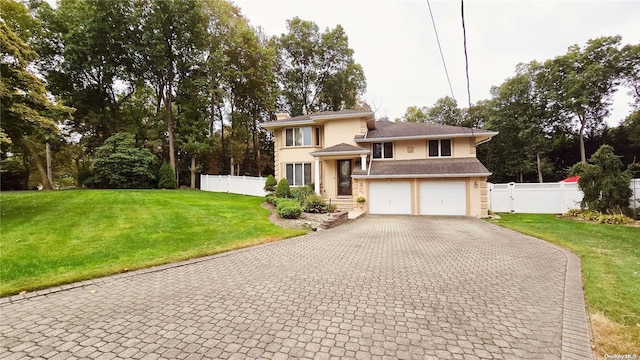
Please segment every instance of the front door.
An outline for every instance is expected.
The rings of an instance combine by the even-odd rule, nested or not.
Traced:
[[[338,176],[338,196],[346,195],[344,196],[352,195],[352,190],[351,167],[351,160],[337,160]]]

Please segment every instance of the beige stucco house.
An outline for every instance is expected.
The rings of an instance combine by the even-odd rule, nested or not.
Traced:
[[[277,179],[286,178],[292,186],[303,186],[313,182],[316,193],[345,210],[361,208],[371,214],[443,215],[456,215],[480,217],[487,216],[487,177],[491,173],[476,159],[476,146],[488,141],[498,133],[484,130],[434,124],[416,123],[397,123],[386,121],[376,121],[371,111],[344,110],[291,117],[285,114],[278,114],[276,120],[264,122],[261,126],[274,134],[275,164],[275,175]],[[367,200],[362,205],[357,202],[358,197],[363,197]]]

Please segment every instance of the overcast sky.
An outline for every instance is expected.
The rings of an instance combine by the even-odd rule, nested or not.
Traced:
[[[408,105],[430,106],[439,98],[450,94],[426,1],[338,0],[329,1],[313,0],[233,0],[254,26],[261,26],[268,35],[278,35],[286,31],[286,20],[296,16],[317,23],[321,30],[341,24],[349,38],[350,47],[355,51],[355,60],[363,66],[367,81],[366,101],[375,109],[378,117],[387,116],[392,120],[403,115]],[[517,63],[535,60],[543,61],[565,53],[571,44],[584,45],[588,39],[608,35],[621,35],[623,44],[640,43],[640,0],[626,1],[465,1],[465,17],[469,63],[471,102],[489,98],[491,86],[500,84],[515,73]],[[460,1],[443,1],[432,0],[431,5],[455,96],[460,107],[467,107],[467,99]],[[607,121],[614,126],[629,113],[628,98],[624,89],[616,94],[612,115]]]

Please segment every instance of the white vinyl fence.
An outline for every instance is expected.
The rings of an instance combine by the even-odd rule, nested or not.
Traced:
[[[541,214],[559,214],[567,212],[570,209],[576,209],[580,208],[580,202],[584,196],[577,183],[559,183],[519,183],[497,184],[488,183],[489,195],[488,193],[489,209],[493,212],[537,213]],[[630,186],[632,193],[630,207],[636,210],[640,205],[640,179],[634,179],[630,182]]]
[[[200,189],[204,191],[218,192],[222,192],[247,195],[256,196],[264,196],[267,194],[263,189],[266,181],[266,177],[235,176],[227,175],[201,175],[200,180]]]

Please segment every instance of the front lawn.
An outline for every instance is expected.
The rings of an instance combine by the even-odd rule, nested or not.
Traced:
[[[513,214],[501,214],[500,219],[490,221],[499,225],[554,243],[570,250],[581,258],[583,281],[587,305],[590,316],[598,353],[602,356],[606,354],[637,354],[640,349],[640,228],[630,226],[597,224],[559,218],[553,215]]]
[[[302,231],[282,229],[268,222],[268,211],[260,207],[264,198],[229,194],[193,191],[139,190],[76,190],[60,191],[12,193],[0,193],[0,296],[52,286],[221,252],[302,234]]]

